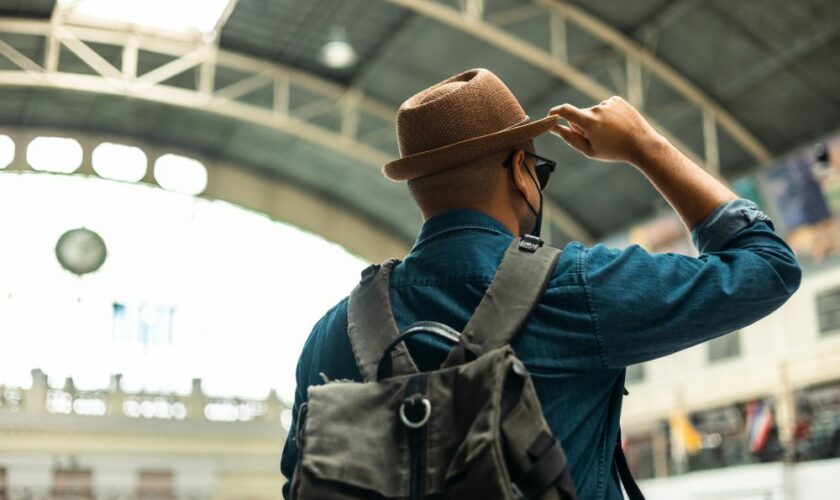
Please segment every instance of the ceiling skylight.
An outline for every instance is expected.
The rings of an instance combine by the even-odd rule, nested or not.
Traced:
[[[233,0],[59,0],[59,4],[63,10],[72,16],[80,19],[89,18],[95,20],[110,21],[157,29],[186,33],[211,33],[223,16],[228,5]]]
[[[92,165],[95,172],[104,178],[128,182],[136,182],[141,180],[145,175],[147,168],[147,158],[145,153],[137,147],[106,142],[97,146],[92,152]]]
[[[41,136],[32,140],[27,147],[26,156],[27,161],[32,168],[39,171],[58,173],[73,173],[81,166],[83,158],[83,150],[78,141],[72,138],[60,137],[49,137]]]
[[[14,159],[15,151],[15,143],[8,135],[0,135],[0,169],[8,167]]]
[[[165,154],[157,159],[154,166],[154,177],[160,186],[168,190],[191,195],[197,195],[203,192],[207,186],[208,176],[206,168],[202,163],[197,160],[173,154]]]

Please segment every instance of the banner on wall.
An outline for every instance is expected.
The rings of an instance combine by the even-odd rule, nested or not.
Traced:
[[[740,197],[754,201],[760,208],[773,216],[776,227],[800,259],[806,261],[819,262],[832,255],[840,255],[840,135],[821,143],[825,148],[820,152],[812,149],[787,157],[759,174],[738,179],[732,183],[731,188]],[[677,214],[671,212],[650,219],[604,240],[604,244],[621,249],[636,243],[651,252],[670,252],[696,256],[697,252],[691,241],[689,232],[685,228]]]
[[[833,254],[840,253],[840,233],[836,219],[840,216],[840,137],[825,142],[824,154],[812,151],[792,156],[760,177],[760,181],[764,184],[765,191],[772,201],[785,231],[787,241],[798,256],[815,261],[820,261]]]

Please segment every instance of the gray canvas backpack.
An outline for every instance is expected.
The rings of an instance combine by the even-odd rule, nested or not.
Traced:
[[[336,381],[308,388],[308,402],[300,407],[297,431],[299,458],[292,480],[291,493],[293,499],[516,499],[571,500],[577,498],[564,452],[547,425],[529,373],[508,344],[540,300],[561,251],[544,245],[535,237],[513,240],[490,286],[462,333],[440,323],[420,322],[399,333],[391,311],[389,296],[390,273],[397,260],[368,268],[350,297],[348,308],[348,332],[353,352],[364,382]],[[434,335],[454,345],[439,370],[419,372],[403,340],[419,334]]]

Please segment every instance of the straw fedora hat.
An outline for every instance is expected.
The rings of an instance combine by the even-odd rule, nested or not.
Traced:
[[[550,130],[558,121],[557,116],[549,116],[532,122],[511,91],[497,76],[488,70],[478,68],[451,77],[411,97],[402,104],[397,113],[397,135],[401,158],[387,163],[383,168],[384,175],[393,181],[406,181],[434,174],[526,142]]]

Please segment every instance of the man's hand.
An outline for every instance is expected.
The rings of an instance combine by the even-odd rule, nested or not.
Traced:
[[[620,97],[612,97],[598,105],[589,108],[579,109],[569,104],[563,104],[552,109],[549,114],[561,116],[569,125],[558,124],[551,130],[570,145],[590,158],[612,162],[625,161],[637,167],[653,184],[681,216],[686,226],[690,229],[710,215],[716,208],[738,197],[711,175],[695,164],[655,131],[639,112]]]
[[[549,114],[561,116],[569,125],[557,124],[551,132],[559,136],[571,146],[590,158],[613,162],[627,162],[637,166],[644,161],[647,152],[657,144],[662,138],[636,109],[620,97],[614,96],[595,106],[581,109],[569,104],[565,104],[552,108]]]

